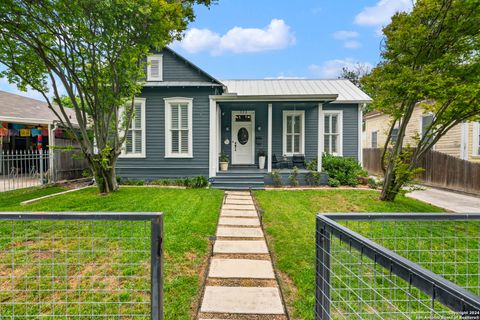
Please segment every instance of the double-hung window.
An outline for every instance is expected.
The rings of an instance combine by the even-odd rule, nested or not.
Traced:
[[[333,155],[342,156],[343,152],[342,146],[343,116],[342,111],[324,111],[324,152]]]
[[[192,130],[192,119],[193,99],[189,98],[165,98],[165,143],[166,149],[165,156],[173,158],[188,158],[193,157]]]
[[[125,141],[121,156],[124,157],[145,157],[146,147],[145,108],[146,104],[146,100],[142,98],[135,98],[133,108],[133,112],[131,121],[125,133],[126,135]],[[125,121],[127,120],[125,112],[125,108],[120,108],[120,121]]]
[[[371,148],[378,148],[378,131],[373,131],[371,134]]]
[[[283,111],[283,154],[285,155],[304,154],[304,123],[305,113],[302,109],[302,111]]]

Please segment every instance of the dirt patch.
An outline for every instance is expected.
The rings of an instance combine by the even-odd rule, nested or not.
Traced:
[[[199,319],[214,319],[237,320],[288,320],[287,316],[283,315],[263,315],[241,314],[233,314],[211,313],[200,313],[199,315]]]

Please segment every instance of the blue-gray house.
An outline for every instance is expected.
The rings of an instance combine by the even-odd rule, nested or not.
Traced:
[[[172,50],[167,48],[148,58],[147,79],[141,94],[136,101],[136,116],[128,132],[128,140],[117,165],[118,174],[125,178],[147,179],[174,178],[202,175],[214,179],[214,185],[226,187],[261,187],[267,174],[276,168],[289,168],[293,158],[309,160],[321,156],[324,152],[353,158],[362,161],[361,137],[362,123],[362,108],[371,98],[347,80],[318,80],[296,79],[254,80],[217,80]],[[230,159],[229,171],[219,173],[219,155],[223,151]],[[258,154],[262,150],[266,155],[265,170],[258,169]],[[317,169],[321,171],[320,161]]]

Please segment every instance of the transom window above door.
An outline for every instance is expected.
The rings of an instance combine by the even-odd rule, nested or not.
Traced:
[[[165,157],[178,158],[189,158],[193,156],[192,129],[192,119],[193,99],[189,98],[165,98]]]
[[[342,138],[343,124],[343,115],[342,111],[324,111],[324,152],[330,154],[340,156],[343,154],[342,146],[343,136]]]
[[[305,113],[302,109],[302,111],[283,111],[283,154],[289,156],[296,154],[304,154],[304,138],[305,134],[304,130],[305,126],[304,121],[305,117]]]

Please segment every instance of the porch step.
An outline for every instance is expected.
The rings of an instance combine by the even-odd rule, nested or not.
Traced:
[[[227,190],[233,190],[264,189],[264,180],[265,174],[257,169],[255,168],[243,169],[236,169],[232,168],[231,170],[223,172],[218,172],[214,179],[212,184],[212,188]]]

